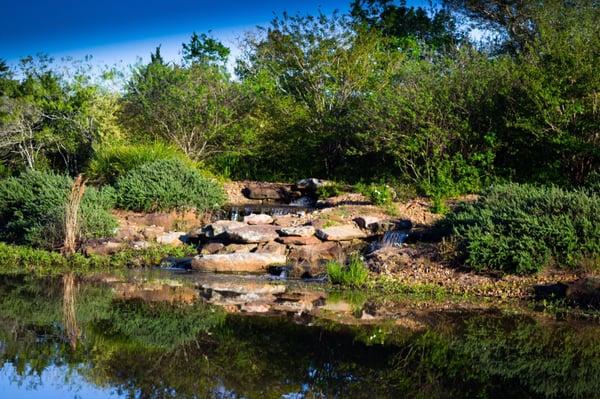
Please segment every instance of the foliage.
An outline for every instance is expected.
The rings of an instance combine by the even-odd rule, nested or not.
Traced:
[[[209,35],[203,33],[198,35],[194,32],[188,44],[183,44],[182,46],[183,60],[189,63],[214,64],[224,66],[230,53],[230,49],[225,46],[219,41]]]
[[[368,184],[360,183],[355,185],[355,189],[369,199],[373,204],[378,205],[389,205],[393,200],[395,196],[395,192],[389,185],[385,184]]]
[[[600,196],[582,191],[568,191],[555,187],[536,187],[528,185],[508,184],[493,186],[485,191],[477,202],[462,204],[441,223],[452,229],[453,233],[460,241],[460,248],[464,255],[466,264],[477,270],[490,270],[522,274],[537,272],[552,264],[565,268],[574,268],[587,259],[600,259]]]
[[[0,186],[0,239],[13,243],[24,244],[47,248],[56,248],[61,245],[64,238],[64,222],[67,200],[71,187],[72,181],[69,177],[52,173],[33,171],[26,171],[18,177],[11,177],[3,180]],[[116,221],[108,211],[114,206],[114,190],[108,187],[98,190],[92,187],[87,187],[80,208],[81,228],[79,234],[80,240],[112,236],[117,225]]]
[[[171,145],[164,144],[163,142],[154,142],[147,144],[122,144],[104,145],[97,148],[91,161],[86,171],[86,176],[95,182],[106,184],[114,184],[119,177],[123,176],[132,170],[146,163],[158,160],[177,159],[190,165],[193,163],[180,151]]]
[[[117,198],[117,205],[123,209],[149,212],[178,209],[195,209],[200,212],[216,208],[225,202],[225,196],[223,190],[217,182],[204,176],[194,168],[178,159],[164,159],[143,164],[118,179],[116,184]]]
[[[323,199],[334,197],[339,195],[344,192],[344,186],[341,184],[336,182],[332,182],[327,184],[322,185],[317,188],[316,194],[318,198]]]
[[[172,144],[182,151],[191,159],[197,161],[205,161],[228,152],[236,153],[244,139],[245,129],[238,124],[245,118],[247,106],[245,94],[238,85],[228,80],[226,74],[221,68],[201,63],[195,63],[187,67],[164,64],[157,61],[136,68],[130,80],[127,84],[123,100],[122,122],[127,128],[133,140],[158,140]]]
[[[344,265],[337,261],[329,261],[326,265],[326,269],[331,283],[349,287],[361,287],[366,283],[369,275],[368,269],[362,259],[357,254],[350,257],[347,265]]]

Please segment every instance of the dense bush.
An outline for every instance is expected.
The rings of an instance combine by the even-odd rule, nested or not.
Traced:
[[[72,179],[66,176],[37,171],[29,171],[19,176],[5,179],[0,183],[0,239],[9,242],[47,248],[55,248],[61,245],[64,238],[64,220],[67,199],[72,185]],[[114,191],[111,187],[100,190],[87,186],[80,208],[81,216],[81,225],[80,236],[83,240],[91,238],[107,237],[112,236],[117,225],[115,220],[108,211],[114,204]]]
[[[477,270],[496,270],[511,273],[523,274],[536,272],[550,265],[568,268],[576,267],[584,262],[598,266],[600,261],[600,196],[583,191],[568,191],[554,187],[536,187],[528,185],[506,184],[494,186],[485,191],[477,202],[464,204],[447,216],[443,223],[452,229],[455,236],[459,239],[460,249],[466,259],[466,264]]]
[[[215,208],[221,205],[225,200],[224,192],[218,183],[202,175],[199,171],[180,160],[174,159],[165,159],[143,164],[118,179],[116,184],[117,194],[117,205],[121,208],[130,210],[151,212],[178,209],[195,209],[199,211],[203,211]]]
[[[103,183],[114,184],[118,178],[124,175],[131,170],[149,162],[166,159],[177,159],[187,163],[192,164],[184,154],[172,146],[159,142],[155,142],[150,144],[120,144],[99,146],[96,150],[94,157],[91,161],[86,173],[87,177],[96,182]]]

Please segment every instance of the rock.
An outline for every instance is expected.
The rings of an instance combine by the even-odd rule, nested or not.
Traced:
[[[288,187],[282,185],[262,184],[251,184],[246,187],[243,191],[243,193],[247,198],[251,199],[272,200],[287,201],[289,197],[290,191]]]
[[[139,241],[134,241],[130,244],[133,249],[137,250],[141,250],[149,248],[151,245],[150,243],[146,241],[141,240]]]
[[[319,258],[315,258],[315,260],[311,261],[304,261],[295,263],[289,270],[288,275],[290,278],[301,279],[315,278],[316,277],[325,275],[326,271],[325,265],[321,262]]]
[[[191,269],[191,264],[193,257],[173,257],[169,256],[161,261],[160,267],[165,268],[170,268],[187,269],[185,270]]]
[[[409,220],[397,220],[395,221],[385,220],[383,221],[379,221],[374,223],[370,226],[370,230],[375,233],[381,234],[388,231],[397,230],[408,230],[412,228],[412,222]]]
[[[310,264],[316,264],[323,260],[328,260],[337,259],[343,255],[341,248],[336,242],[328,241],[330,242],[324,242],[314,245],[291,246],[288,256],[289,259],[300,263],[302,262],[306,262]]]
[[[359,238],[365,238],[367,235],[354,225],[342,225],[340,226],[336,226],[319,229],[316,230],[316,235],[323,240],[328,241],[345,241],[354,239]]]
[[[161,226],[147,226],[149,227],[144,227],[141,232],[145,239],[151,241],[157,241],[157,238],[165,233],[165,229]]]
[[[209,242],[201,247],[200,254],[213,254],[217,253],[224,248],[225,244],[218,242]]]
[[[584,277],[569,284],[567,290],[566,295],[567,301],[580,307],[592,309],[600,309],[600,278],[596,277]]]
[[[259,247],[256,251],[258,253],[269,253],[282,255],[286,255],[287,249],[286,245],[284,245],[274,242],[269,242]]]
[[[360,216],[355,218],[354,219],[354,220],[359,227],[363,229],[367,229],[371,230],[374,225],[380,221],[380,218],[372,216]]]
[[[123,248],[123,244],[118,242],[110,241],[105,242],[91,242],[84,245],[83,250],[84,254],[88,256],[93,255],[112,255],[116,253]]]
[[[187,242],[187,234],[184,232],[179,232],[171,232],[165,233],[156,237],[156,242],[163,245],[167,245],[178,246],[183,244]]]
[[[192,265],[193,269],[202,271],[221,272],[248,272],[252,273],[265,272],[269,266],[276,265],[281,265],[286,263],[286,256],[267,253],[233,253],[231,254],[199,255],[193,258]]]
[[[287,227],[295,226],[296,225],[300,223],[300,219],[291,215],[285,215],[281,216],[276,216],[274,217],[274,221],[273,223],[278,226]]]
[[[294,187],[301,192],[314,193],[316,192],[318,188],[327,184],[327,182],[323,180],[315,178],[308,178],[297,181]]]
[[[248,224],[249,225],[266,225],[271,224],[273,223],[273,219],[270,215],[264,214],[252,214],[244,217],[244,222]]]
[[[257,249],[258,244],[237,244],[234,243],[226,245],[217,252],[219,254],[244,253],[247,253],[252,252]]]
[[[230,240],[241,243],[260,243],[273,241],[280,236],[277,233],[278,226],[268,225],[255,225],[253,226],[246,226],[234,229],[228,230],[226,234]]]
[[[322,243],[317,237],[313,236],[306,237],[294,236],[288,236],[286,237],[280,237],[275,240],[278,242],[287,245],[316,245]]]
[[[307,237],[315,235],[315,228],[309,225],[308,226],[286,227],[279,229],[279,233],[284,236],[288,236]]]
[[[236,221],[224,220],[219,220],[208,225],[203,228],[202,227],[202,231],[205,236],[209,238],[214,238],[222,235],[227,233],[228,231],[246,226],[246,224],[241,222]]]

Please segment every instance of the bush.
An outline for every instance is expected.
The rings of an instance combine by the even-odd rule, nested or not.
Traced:
[[[383,184],[372,184],[368,185],[360,183],[355,186],[356,191],[366,196],[373,204],[378,205],[386,205],[391,204],[393,200],[395,195],[394,190],[390,186]]]
[[[368,276],[368,270],[364,263],[359,256],[354,255],[350,257],[348,265],[344,265],[337,261],[329,261],[326,266],[326,269],[331,283],[351,287],[361,287],[366,283]]]
[[[572,268],[590,260],[597,263],[600,258],[600,196],[583,191],[568,191],[555,187],[536,187],[528,185],[506,184],[492,187],[485,191],[477,202],[462,205],[449,215],[442,223],[451,229],[459,241],[459,250],[465,258],[466,264],[477,270],[495,270],[511,273],[524,274],[536,272],[552,264],[561,267]]]
[[[180,160],[174,159],[164,159],[144,164],[132,170],[117,180],[117,203],[120,208],[147,212],[190,209],[195,208],[198,212],[216,208],[223,204],[225,200],[224,192],[217,182],[202,175],[199,171]]]
[[[344,192],[344,187],[339,183],[335,182],[331,182],[331,183],[318,187],[316,192],[318,199],[325,199],[337,196]]]
[[[151,144],[118,144],[110,146],[102,146],[97,149],[86,173],[89,178],[97,183],[114,184],[118,178],[124,175],[130,171],[146,163],[158,160],[173,159],[177,159],[190,165],[194,164],[183,153],[172,146],[164,144],[160,142],[155,142]]]
[[[52,249],[59,247],[62,243],[64,238],[64,220],[67,200],[73,183],[71,178],[63,175],[37,171],[28,171],[19,176],[5,179],[1,182],[0,191],[0,240],[19,244],[23,244]],[[108,211],[114,204],[114,189],[109,187],[102,190],[97,190],[92,187],[87,187],[80,208],[81,229],[80,234],[81,240],[112,236],[117,225],[116,221]]]

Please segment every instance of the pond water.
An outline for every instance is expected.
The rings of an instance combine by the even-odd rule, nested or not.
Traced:
[[[437,311],[426,314],[427,328],[412,329],[390,321],[366,325],[338,324],[326,319],[229,314],[198,301],[186,305],[117,298],[111,284],[81,281],[70,276],[56,278],[0,277],[0,398],[372,398],[487,398],[600,398],[600,325],[596,322],[561,322],[518,313],[494,311]]]

